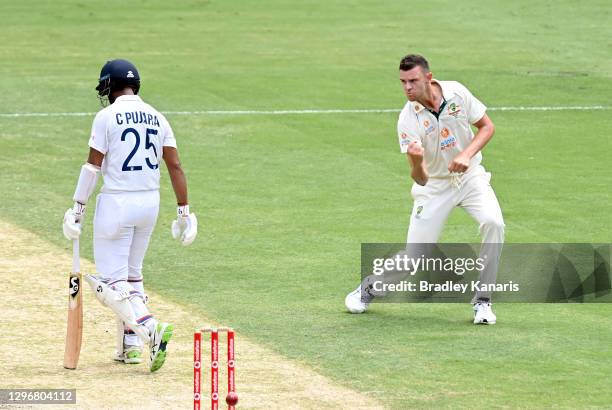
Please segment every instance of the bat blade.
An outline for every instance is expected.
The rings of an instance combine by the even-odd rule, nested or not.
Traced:
[[[65,369],[76,369],[80,354],[82,338],[83,320],[82,289],[82,275],[80,272],[78,238],[73,245],[73,271],[69,275],[69,299],[68,308],[67,329],[65,345],[64,362]]]

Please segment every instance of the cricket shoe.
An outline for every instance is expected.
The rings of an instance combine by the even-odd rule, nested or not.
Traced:
[[[124,349],[121,353],[117,351],[115,354],[114,359],[116,361],[122,362],[126,364],[138,364],[142,363],[142,348],[139,346],[128,346],[126,345]]]
[[[474,313],[474,319],[473,323],[476,324],[492,325],[496,323],[496,315],[492,311],[491,307],[491,303],[487,301],[479,301],[473,305]]]
[[[362,293],[362,284],[353,291],[348,294],[345,299],[345,305],[347,309],[350,313],[357,314],[365,312],[368,308],[369,304],[373,297],[370,293],[366,291]]]
[[[150,347],[150,356],[149,367],[151,372],[154,372],[160,369],[163,365],[165,361],[167,352],[166,351],[167,344],[172,336],[173,332],[173,326],[170,324],[161,322],[156,324],[155,330],[151,336]]]

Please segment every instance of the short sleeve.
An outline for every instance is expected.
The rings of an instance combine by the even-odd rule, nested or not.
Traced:
[[[407,153],[409,144],[413,142],[417,141],[422,143],[422,139],[420,136],[416,127],[418,123],[407,120],[403,115],[400,115],[397,126],[398,139],[401,153]]]
[[[176,140],[172,129],[170,125],[165,116],[161,115],[161,124],[163,132],[163,137],[162,146],[167,147],[172,147],[177,148]]]
[[[103,154],[106,154],[108,150],[107,125],[107,115],[108,111],[104,110],[98,112],[94,119],[91,132],[91,136],[88,145],[90,147]]]
[[[473,124],[479,121],[483,117],[486,112],[486,106],[469,91],[466,87],[459,83],[459,87],[462,98],[464,101],[466,111],[469,123]]]

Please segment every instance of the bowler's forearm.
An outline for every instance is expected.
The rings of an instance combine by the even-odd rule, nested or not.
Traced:
[[[418,184],[423,186],[427,184],[428,180],[428,174],[425,166],[422,162],[417,164],[412,164],[411,176],[414,181]]]
[[[469,156],[471,158],[483,149],[493,136],[494,132],[494,127],[488,127],[488,126],[480,129],[470,144],[465,151]]]
[[[474,124],[474,125],[478,130],[472,141],[469,145],[464,151],[471,158],[483,149],[493,136],[495,132],[495,127],[493,123],[487,115],[485,114],[481,120]]]

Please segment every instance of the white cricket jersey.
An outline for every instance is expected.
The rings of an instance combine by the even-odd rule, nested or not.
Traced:
[[[411,142],[420,141],[424,149],[424,158],[429,177],[436,178],[451,177],[447,167],[457,155],[467,148],[475,136],[470,125],[475,123],[483,117],[486,111],[485,105],[472,95],[468,89],[458,82],[431,80],[440,85],[446,102],[438,118],[420,103],[408,101],[400,113],[397,129],[401,152],[406,153]],[[468,172],[481,163],[482,155],[479,151],[470,161]]]
[[[151,106],[143,102],[138,95],[124,95],[117,98],[114,103],[98,112],[93,123],[89,146],[105,155],[101,169],[104,181],[101,192],[108,193],[116,192],[158,190],[160,177],[159,165],[162,158],[163,146],[176,147],[176,141],[172,130],[166,118]]]

